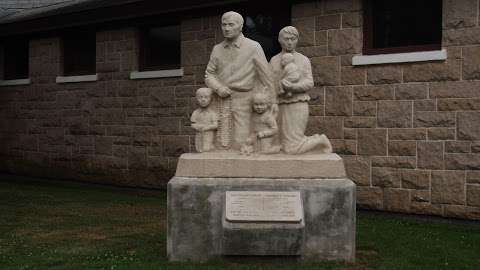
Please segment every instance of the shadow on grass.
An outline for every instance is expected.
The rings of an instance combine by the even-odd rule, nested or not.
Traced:
[[[0,269],[210,269],[361,269],[480,269],[480,225],[475,223],[467,224],[451,224],[381,215],[359,214],[357,221],[357,251],[355,264],[328,263],[316,264],[300,263],[294,258],[264,257],[230,257],[204,264],[168,263],[166,256],[166,191],[119,188],[66,182],[61,182],[9,179],[3,178],[0,182]]]

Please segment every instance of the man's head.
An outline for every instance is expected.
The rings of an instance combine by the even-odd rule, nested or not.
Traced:
[[[295,51],[298,41],[299,34],[297,29],[295,27],[291,26],[286,26],[280,30],[278,39],[283,51],[290,52],[291,52]]]
[[[244,21],[242,16],[238,13],[233,11],[229,11],[229,12],[224,13],[222,17],[221,24],[222,31],[225,39],[229,40],[233,40],[235,39],[241,34],[243,26]]]
[[[196,92],[196,97],[197,101],[200,106],[200,107],[204,108],[208,107],[211,101],[212,91],[213,93],[212,89],[208,88],[199,88]]]

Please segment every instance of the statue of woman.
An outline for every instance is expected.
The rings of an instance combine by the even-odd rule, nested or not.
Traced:
[[[332,153],[332,148],[330,142],[326,136],[317,134],[310,136],[305,136],[309,113],[309,107],[308,102],[311,98],[307,93],[314,85],[310,60],[305,56],[295,51],[299,36],[298,30],[292,26],[287,26],[280,30],[279,37],[279,42],[283,50],[271,59],[270,64],[273,72],[276,91],[278,95],[279,113],[280,139],[283,150],[288,154],[301,154],[317,148],[324,153]],[[300,72],[300,79],[293,81],[288,79],[288,71],[284,70],[284,66],[282,62],[283,55],[287,53],[293,54],[294,62],[297,65]]]

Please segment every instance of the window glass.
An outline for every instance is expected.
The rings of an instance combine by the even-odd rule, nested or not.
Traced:
[[[243,32],[245,36],[258,42],[259,42],[263,49],[268,60],[276,54],[280,52],[281,48],[278,42],[278,32],[284,27],[291,24],[290,17],[290,5],[278,4],[275,9],[260,5],[254,5],[246,7],[244,12],[240,14],[244,15],[244,25]]]
[[[151,70],[174,69],[180,68],[180,58],[181,54],[180,41],[180,27],[179,23],[174,25],[147,27],[142,30],[141,55],[140,64],[141,70]]]
[[[441,37],[442,1],[394,0],[385,1],[383,0],[368,0],[366,5],[365,14],[365,32],[367,52],[375,52],[375,50],[390,49],[402,51],[410,51],[436,49],[440,49]]]
[[[96,74],[96,35],[94,30],[85,30],[81,31],[77,30],[72,30],[71,33],[65,34],[63,40],[64,73],[65,76],[83,75]]]
[[[27,39],[18,38],[7,41],[3,45],[3,79],[6,80],[23,79],[29,77],[29,43]]]

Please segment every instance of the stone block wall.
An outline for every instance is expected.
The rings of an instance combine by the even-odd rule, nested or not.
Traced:
[[[181,153],[190,151],[190,137],[189,116],[192,110],[192,98],[196,85],[203,84],[203,78],[188,57],[183,60],[185,72],[184,77],[143,80],[129,80],[130,72],[138,69],[138,31],[134,28],[121,29],[97,32],[96,59],[98,81],[91,82],[56,84],[56,77],[62,73],[62,60],[59,37],[30,41],[30,76],[32,83],[28,86],[0,87],[0,170],[4,172],[60,179],[70,179],[119,185],[164,188],[176,169],[176,160]],[[206,50],[202,62],[207,58]]]
[[[448,57],[446,61],[362,66],[352,66],[352,56],[362,53],[362,3],[358,0],[326,0],[295,5],[292,12],[292,24],[298,28],[303,36],[299,51],[311,58],[316,88],[311,92],[315,98],[311,105],[311,119],[308,131],[326,133],[332,140],[335,151],[344,157],[349,175],[357,184],[357,203],[361,208],[475,219],[480,219],[479,189],[480,161],[480,84],[480,34],[478,0],[443,0],[443,46],[447,51]]]
[[[307,133],[324,133],[332,140],[334,150],[344,158],[349,176],[357,183],[357,200],[360,208],[474,219],[480,219],[480,35],[478,0],[444,0],[443,45],[449,55],[447,61],[366,66],[352,66],[352,56],[362,53],[362,6],[360,0],[321,0],[294,4],[292,8],[292,24],[300,30],[301,40],[298,50],[311,59],[316,87],[311,91],[310,118]],[[30,41],[30,68],[31,86],[0,87],[0,171],[20,174],[122,185],[163,188],[174,172],[178,155],[193,149],[192,130],[189,125],[189,115],[195,108],[194,91],[203,84],[204,72],[211,49],[223,39],[219,27],[219,15],[183,20],[181,29],[183,77],[141,80],[129,80],[129,72],[138,68],[138,34],[135,27],[97,32],[97,82],[66,84],[55,84],[55,78],[61,71],[60,38],[54,37]]]

